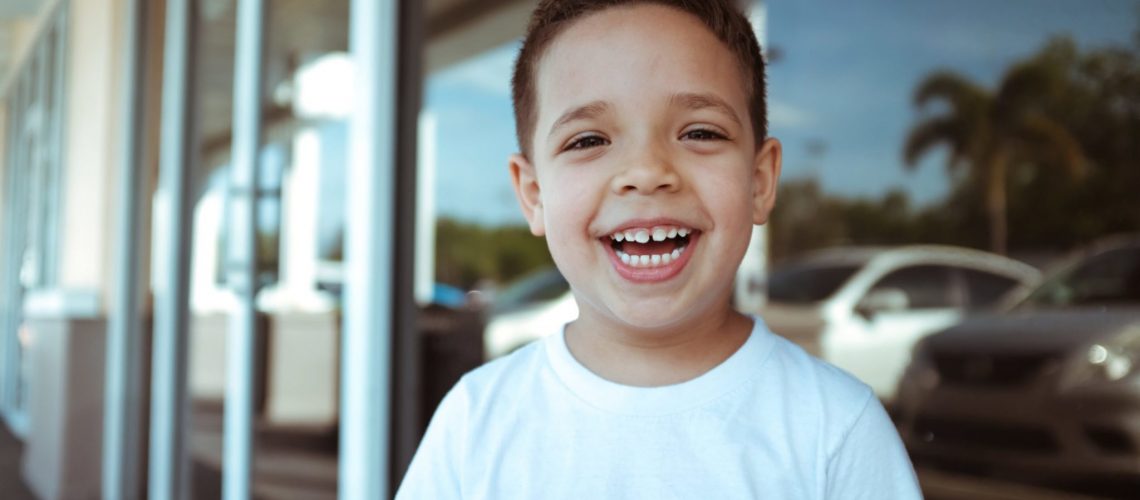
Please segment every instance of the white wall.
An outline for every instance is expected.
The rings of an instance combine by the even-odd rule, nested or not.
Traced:
[[[126,84],[121,76],[125,57],[118,50],[124,30],[124,0],[79,0],[71,2],[66,79],[64,129],[64,151],[61,193],[59,269],[59,287],[64,288],[98,290],[103,298],[107,297],[112,283],[110,251],[115,233],[112,189],[119,164],[121,136],[126,131],[121,122],[121,87]]]

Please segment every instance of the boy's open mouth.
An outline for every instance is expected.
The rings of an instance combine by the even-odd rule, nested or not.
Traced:
[[[695,233],[692,229],[675,226],[656,226],[648,228],[632,228],[610,234],[610,244],[616,255],[624,265],[637,268],[651,268],[667,266],[681,258],[690,243],[690,237]]]

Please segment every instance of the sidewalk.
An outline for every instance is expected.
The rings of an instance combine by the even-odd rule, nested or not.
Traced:
[[[336,500],[337,476],[337,437],[331,430],[313,429],[281,429],[255,425],[256,445],[253,484],[253,498],[269,500]],[[199,407],[194,412],[191,448],[195,464],[194,498],[220,498],[220,490],[223,448],[223,415],[220,408],[206,409]]]
[[[337,473],[336,437],[332,433],[310,430],[296,430],[288,431],[257,429],[258,451],[255,465],[254,492],[253,498],[261,500],[275,499],[286,500],[294,499],[335,500]],[[195,412],[191,446],[193,455],[193,499],[215,500],[221,497],[222,414],[214,412]],[[37,500],[22,480],[21,469],[22,443],[11,434],[5,425],[0,424],[0,497],[4,500]]]
[[[23,449],[22,443],[11,434],[5,424],[0,423],[0,494],[7,500],[31,500],[35,498],[24,484],[21,477],[20,460]]]

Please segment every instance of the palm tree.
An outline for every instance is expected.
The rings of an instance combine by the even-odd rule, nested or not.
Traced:
[[[1012,68],[1005,74],[996,91],[992,92],[961,75],[947,71],[931,74],[919,85],[914,96],[915,106],[921,109],[936,100],[946,103],[946,112],[925,117],[911,129],[904,147],[904,158],[908,169],[916,168],[918,160],[933,147],[944,144],[950,148],[946,167],[952,172],[968,167],[966,180],[982,193],[985,213],[988,219],[991,251],[1006,254],[1008,233],[1006,217],[1007,176],[1011,167],[1023,164],[1059,166],[1075,177],[1081,176],[1084,161],[1081,146],[1069,131],[1046,113],[1050,99],[1065,89],[1068,69],[1076,49],[1063,42],[1050,45],[1038,56]]]

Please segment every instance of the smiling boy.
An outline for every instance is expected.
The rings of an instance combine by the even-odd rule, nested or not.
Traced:
[[[773,206],[781,158],[780,143],[766,135],[763,61],[749,23],[729,0],[684,1],[546,0],[536,8],[516,65],[513,85],[520,153],[510,158],[510,175],[531,232],[546,238],[555,262],[570,284],[581,315],[561,332],[467,374],[441,403],[397,496],[402,499],[661,498],[920,498],[914,474],[894,427],[868,387],[769,332],[761,321],[731,309],[732,284],[754,224],[764,224]]]

